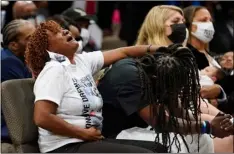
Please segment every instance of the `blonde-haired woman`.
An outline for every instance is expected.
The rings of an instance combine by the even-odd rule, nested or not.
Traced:
[[[156,6],[151,9],[147,15],[140,29],[136,44],[158,44],[166,46],[173,43],[183,43],[186,39],[186,26],[182,23],[184,23],[183,11],[179,7],[167,5],[162,5],[160,6]]]
[[[142,101],[142,90],[141,82],[139,76],[137,64],[132,60],[125,59],[113,64],[111,68],[100,82],[99,86],[99,90],[103,97],[104,104],[103,113],[104,118],[103,127],[103,134],[106,136],[114,136],[117,134],[117,139],[127,139],[142,140],[155,141],[155,136],[153,132],[143,128],[134,128],[137,127],[144,127],[143,123],[149,120],[150,114],[149,104],[142,104],[151,102],[146,98]],[[155,6],[150,10],[145,19],[140,30],[136,45],[148,44],[164,46],[168,46],[174,43],[185,43],[187,38],[186,27],[184,23],[183,11],[179,8],[174,6],[161,5],[163,6]],[[214,150],[212,139],[207,135],[203,135],[200,139],[200,152],[213,152]],[[189,134],[187,140],[189,151],[192,152],[197,152],[198,146],[196,136],[193,140],[195,144],[189,144],[191,141],[191,137]],[[178,144],[181,146],[180,151],[181,153],[188,152],[185,144],[179,144],[183,142],[181,138],[180,143],[172,144],[171,152],[177,152]],[[114,117],[118,117],[119,118],[115,120]],[[144,108],[139,107],[144,105]]]

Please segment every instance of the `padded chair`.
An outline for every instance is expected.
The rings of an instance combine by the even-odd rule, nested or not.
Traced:
[[[8,129],[9,129],[9,134],[17,152],[20,153],[38,153],[39,151],[38,142],[37,144],[38,136],[38,131],[37,127],[34,123],[33,119],[34,101],[33,86],[35,81],[32,79],[19,79],[17,80],[11,80],[3,82],[2,85],[1,89],[2,95],[2,109]]]

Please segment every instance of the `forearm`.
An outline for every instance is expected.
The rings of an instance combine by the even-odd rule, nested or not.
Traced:
[[[81,138],[79,137],[83,134],[82,133],[83,128],[80,128],[74,125],[70,124],[64,120],[57,116],[53,114],[47,114],[49,115],[45,115],[39,119],[42,119],[36,123],[38,126],[51,132],[58,135],[69,137],[76,138]]]
[[[179,118],[183,118],[187,116],[189,117],[188,118],[192,121],[196,121],[195,117],[193,116],[195,115],[193,115],[191,110],[186,111],[186,110],[182,108],[179,108],[175,109],[175,110],[174,114],[175,112],[175,117]],[[187,114],[188,111],[188,115]]]
[[[129,57],[140,57],[144,56],[147,52],[152,53],[156,51],[159,47],[160,46],[152,45],[154,46],[144,45],[139,45],[137,46],[124,47],[120,48],[111,50],[104,52],[103,51],[104,59],[104,65],[107,66],[114,63],[115,62],[122,59]]]
[[[198,120],[198,122],[194,121],[190,121],[190,125],[189,122],[180,118],[177,118],[178,124],[178,125],[176,128],[175,125],[173,125],[167,128],[169,132],[172,131],[170,132],[175,132],[186,135],[189,134],[200,134],[202,125]]]
[[[126,55],[124,56],[131,57],[139,57],[143,56],[147,53],[152,53],[156,51],[159,47],[159,46],[141,45],[136,45],[138,46],[125,47],[122,52]]]

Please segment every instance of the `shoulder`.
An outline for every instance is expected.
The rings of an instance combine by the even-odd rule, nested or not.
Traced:
[[[77,54],[76,52],[75,57],[75,59],[78,59],[86,61],[89,60],[96,59],[98,55],[99,56],[102,56],[103,58],[103,54],[102,51],[95,51],[93,52],[84,52],[81,54]]]
[[[200,53],[197,49],[190,44],[187,44],[187,48],[189,49],[194,53]]]
[[[55,79],[59,77],[59,76],[63,76],[65,71],[65,70],[62,64],[56,61],[49,61],[51,62],[47,62],[43,69],[40,73],[38,77],[37,78],[36,82],[40,81],[45,78],[50,79]]]
[[[8,56],[10,57],[4,58],[5,59],[1,60],[2,68],[3,70],[4,68],[11,69],[24,68],[24,65],[22,61],[17,58],[13,56]]]
[[[109,86],[117,87],[122,86],[132,86],[136,87],[136,84],[140,84],[139,80],[140,80],[138,72],[138,68],[137,68],[135,60],[131,58],[128,58],[121,60],[112,65],[111,69],[109,70],[101,80],[99,83],[99,88],[100,88],[104,86],[110,87]]]
[[[129,81],[136,80],[138,77],[138,69],[136,63],[136,61],[132,58],[128,58],[120,60],[119,61],[114,64],[113,63],[111,70],[106,74],[110,74],[115,80],[119,79],[124,82],[124,81],[128,82]]]
[[[132,58],[128,58],[120,60],[119,61],[112,65],[112,69],[110,69],[114,71],[112,72],[118,72],[122,74],[126,74],[129,75],[134,74],[138,72],[138,67],[137,69],[136,61]]]

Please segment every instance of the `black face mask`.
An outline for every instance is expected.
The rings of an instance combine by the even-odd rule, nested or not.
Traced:
[[[167,37],[174,43],[179,43],[181,44],[185,41],[186,37],[186,28],[185,24],[173,24],[172,26],[171,24],[172,33]]]

